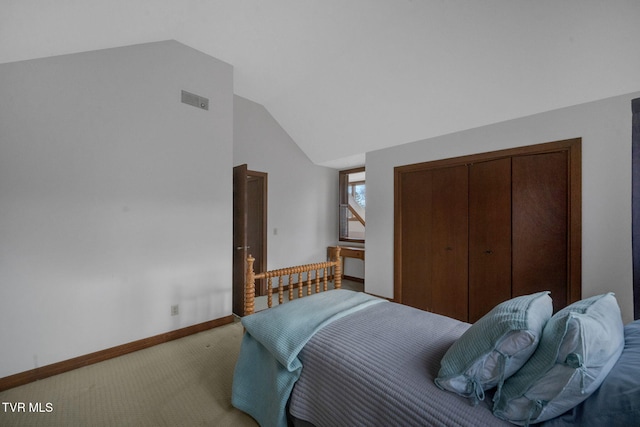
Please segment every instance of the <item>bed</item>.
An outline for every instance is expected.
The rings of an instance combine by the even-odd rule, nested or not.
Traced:
[[[340,282],[341,269],[339,251],[327,262],[255,274],[249,261],[247,274],[248,294],[256,278],[275,278],[280,272],[296,278],[285,280],[277,278],[278,305],[253,314],[253,296],[247,294],[248,313],[242,320],[245,330],[240,355],[235,369],[232,396],[233,405],[252,416],[261,426],[430,426],[525,425],[538,423],[550,427],[577,425],[640,426],[640,321],[622,326],[614,294],[605,294],[585,300],[564,315],[547,313],[550,298],[546,292],[515,299],[497,306],[491,313],[510,317],[510,331],[497,337],[495,318],[470,324],[382,299],[368,294],[341,289]],[[530,380],[532,365],[539,365],[556,380],[564,380],[553,397],[535,396],[541,380],[544,395],[552,387],[544,375],[522,392],[522,380]],[[563,340],[550,363],[545,353],[553,334],[544,328],[563,330]],[[513,327],[515,307],[527,305],[527,336],[513,331],[523,329],[520,323]],[[445,370],[457,358],[473,357],[474,363],[462,362],[461,376]],[[298,298],[286,298],[287,293],[298,287]],[[338,280],[332,287],[325,281]],[[491,375],[478,375],[492,369]],[[485,355],[479,360],[474,353]],[[293,286],[282,286],[290,280]]]

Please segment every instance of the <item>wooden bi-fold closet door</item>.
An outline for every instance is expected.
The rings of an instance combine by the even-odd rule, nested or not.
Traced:
[[[487,309],[511,297],[511,265],[512,261],[511,242],[511,158],[502,158],[468,165],[469,179],[469,275],[468,279],[469,295],[468,317],[463,320],[475,321],[486,313]]]
[[[567,281],[569,264],[568,249],[569,229],[568,225],[569,209],[568,194],[569,180],[567,151],[512,157],[512,222],[513,226],[512,245],[512,286],[514,295],[525,295],[544,289],[551,291],[555,311],[567,305],[569,301],[567,294]]]
[[[550,289],[556,310],[580,298],[580,167],[580,140],[571,140],[396,168],[395,247],[395,301],[469,322],[475,322],[497,304],[512,297]]]
[[[415,284],[403,287],[403,300],[409,305],[428,311],[435,311],[433,307],[438,307],[437,313],[456,318],[467,317],[468,283],[467,261],[468,245],[467,232],[468,226],[467,209],[468,205],[467,192],[468,183],[466,165],[448,168],[421,170],[409,172],[403,176],[402,205],[406,207],[403,218],[404,229],[407,235],[403,240],[404,258],[402,265],[402,276],[410,280],[416,280]],[[428,278],[423,274],[428,271]]]

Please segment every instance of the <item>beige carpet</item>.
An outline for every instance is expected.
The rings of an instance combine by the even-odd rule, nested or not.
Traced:
[[[234,323],[79,369],[9,390],[0,393],[0,426],[90,426],[257,426],[252,418],[232,407],[230,401],[233,370],[237,359],[243,330],[239,323]],[[24,411],[20,408],[19,403],[24,403]],[[12,407],[21,412],[12,412]]]

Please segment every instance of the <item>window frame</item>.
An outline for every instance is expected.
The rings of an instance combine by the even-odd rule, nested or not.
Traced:
[[[354,168],[339,171],[339,204],[338,208],[339,214],[338,229],[339,241],[344,242],[364,243],[366,238],[354,238],[348,236],[348,219],[346,215],[348,208],[348,199],[349,191],[351,186],[349,182],[349,174],[365,172],[365,166]],[[366,175],[364,180],[357,183],[365,183],[365,193],[366,191]]]

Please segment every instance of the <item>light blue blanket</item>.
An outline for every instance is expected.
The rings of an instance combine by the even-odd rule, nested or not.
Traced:
[[[302,365],[297,356],[314,333],[329,323],[356,311],[385,300],[362,293],[345,290],[332,290],[293,301],[243,318],[242,323],[246,330],[242,341],[240,354],[235,368],[232,392],[232,404],[237,408],[249,414],[262,426],[287,426],[285,408],[294,385],[301,373]]]

